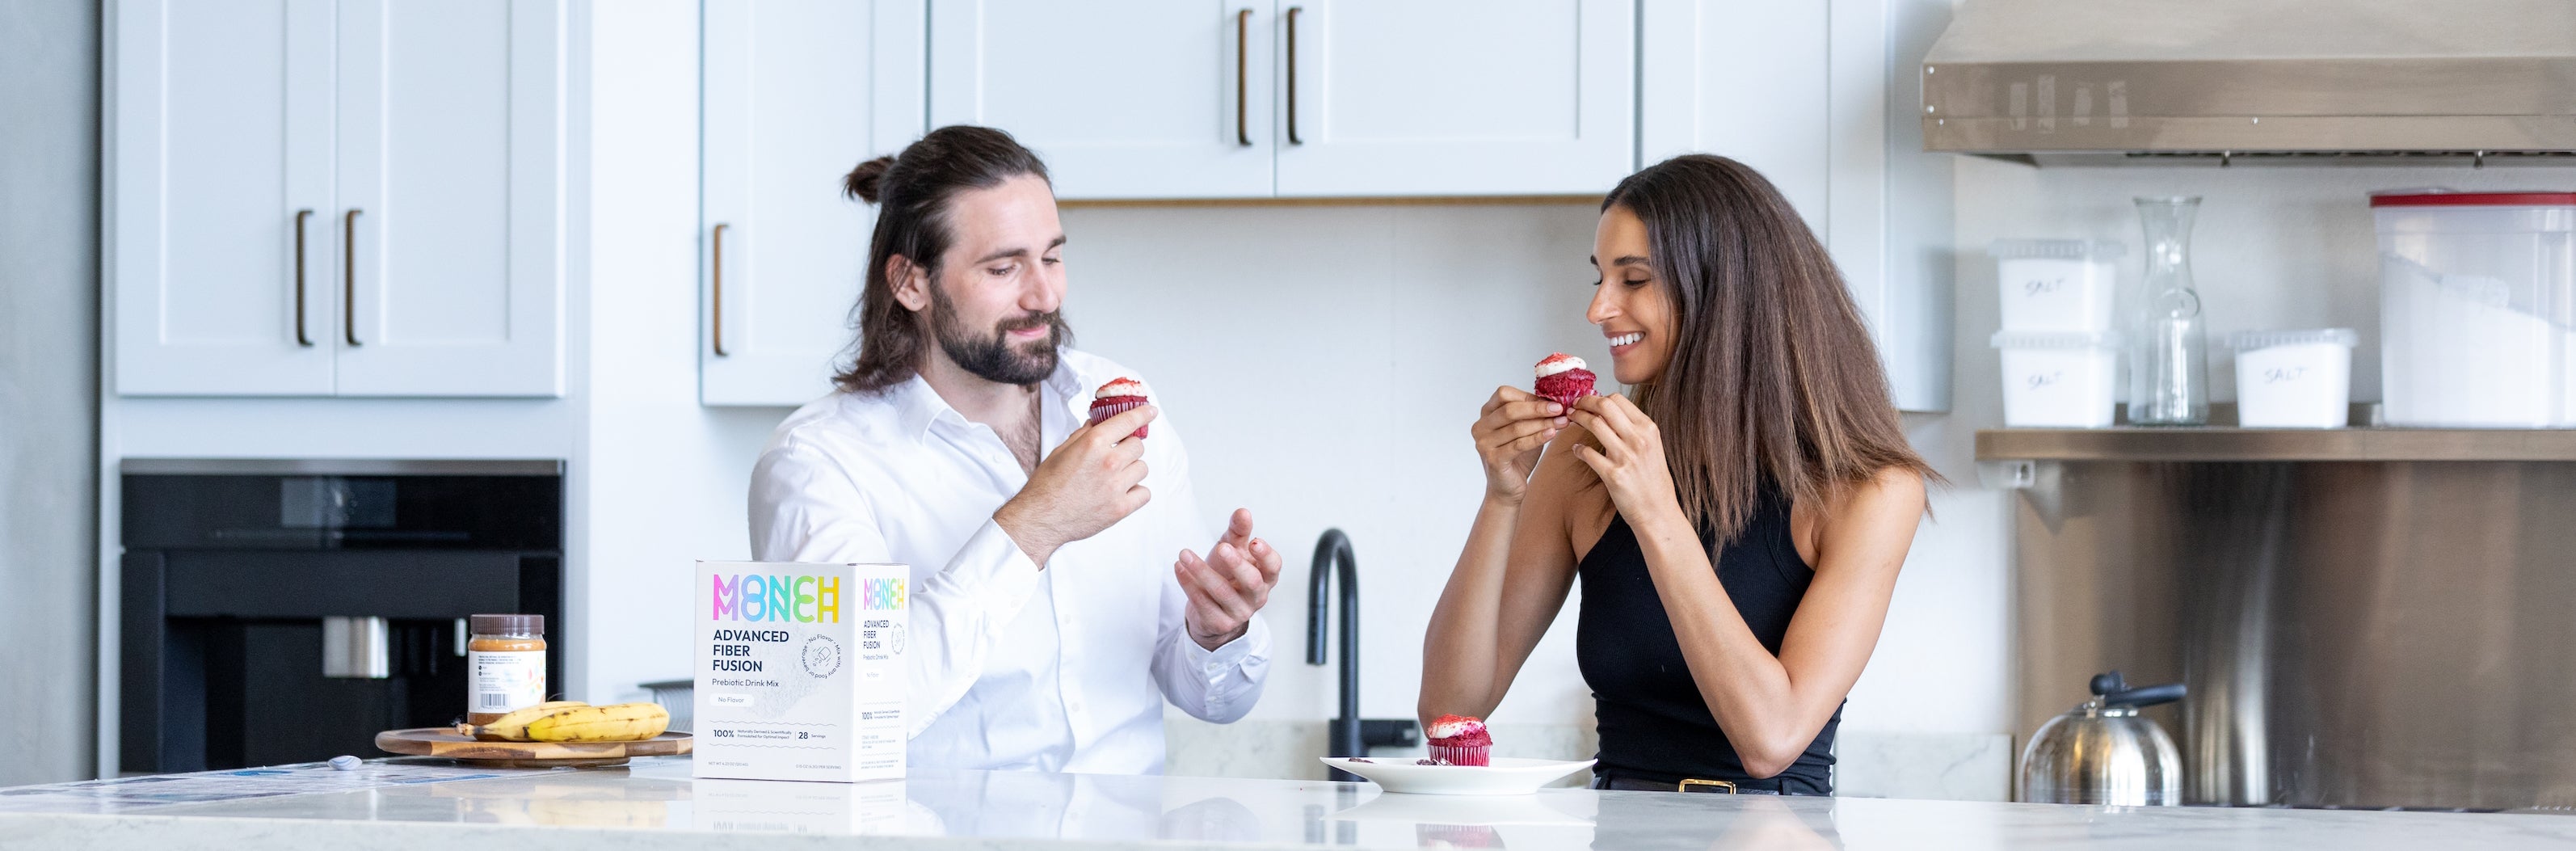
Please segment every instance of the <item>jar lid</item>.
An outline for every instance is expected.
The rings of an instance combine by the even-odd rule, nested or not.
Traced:
[[[1988,254],[1995,259],[2032,259],[2036,258],[2090,260],[2108,260],[2120,258],[2125,254],[2125,244],[2110,241],[2065,239],[1998,239],[1990,244]]]
[[[469,617],[471,635],[488,635],[544,634],[544,619],[543,615],[521,614],[474,614]]]
[[[2003,330],[1994,334],[1990,342],[1996,349],[2115,349],[2122,343],[2120,333],[2111,331],[2053,331]]]
[[[2228,336],[2229,347],[2242,351],[2250,351],[2279,346],[2317,344],[2334,344],[2349,348],[2357,345],[2357,333],[2349,328],[2263,330],[2234,332]]]
[[[2370,207],[2473,206],[2498,206],[2517,207],[2540,206],[2576,206],[2576,192],[2530,190],[2524,191],[2464,192],[2444,189],[2417,189],[2371,193]]]

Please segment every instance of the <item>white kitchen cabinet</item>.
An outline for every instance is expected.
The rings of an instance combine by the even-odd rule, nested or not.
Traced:
[[[126,0],[108,22],[114,90],[107,157],[115,177],[109,198],[107,267],[113,279],[116,387],[124,394],[328,395],[333,391],[336,290],[331,166],[333,9],[329,0],[261,0],[216,4],[169,0]]]
[[[1947,23],[1951,0],[1831,0],[1827,2],[1758,4],[1716,0],[1645,0],[1640,6],[1640,167],[1683,153],[1702,152],[1730,156],[1760,171],[1780,189],[1827,245],[1869,324],[1900,410],[1945,412],[1951,403],[1952,283],[1950,163],[1945,155],[1923,153],[1918,120],[1920,58]]]
[[[1280,94],[1281,132],[1277,185],[1280,196],[1355,196],[1589,194],[1604,192],[1633,169],[1637,32],[1633,0],[1500,0],[1472,3],[1418,0],[1280,0],[1285,74]]]
[[[835,360],[854,337],[848,321],[865,277],[875,208],[843,195],[841,176],[865,159],[898,151],[923,133],[923,10],[920,2],[823,0],[708,0],[703,5],[702,169],[700,399],[706,405],[800,405],[828,392]]]
[[[975,124],[1005,129],[1047,161],[1059,198],[1076,199],[1266,197],[1273,193],[1273,1],[1223,2],[1216,0],[1130,0],[1114,3],[1070,3],[1059,0],[930,0],[930,125]]]
[[[1634,167],[1634,3],[1623,0],[1255,0],[1251,2],[1164,0],[1090,4],[1037,0],[930,0],[930,124],[973,123],[1006,129],[1046,158],[1062,199],[1469,196],[1599,193]]]
[[[129,395],[553,396],[562,394],[565,10],[561,0],[482,0],[433,4],[364,0],[285,0],[254,5],[122,0],[113,6],[109,200],[118,393]]]
[[[432,3],[391,0],[342,0],[339,27],[338,222],[344,243],[338,394],[376,396],[554,396],[562,393],[562,304],[564,9],[556,0],[478,0]]]

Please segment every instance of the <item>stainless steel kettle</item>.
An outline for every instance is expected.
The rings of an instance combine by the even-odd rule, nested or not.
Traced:
[[[2177,683],[2130,689],[2118,671],[2093,676],[2089,686],[2094,698],[2041,726],[2022,753],[2018,800],[2032,802],[2147,806],[2180,804],[2182,769],[2179,753],[2172,739],[2154,721],[2138,716],[2139,708],[2183,699],[2186,686]]]

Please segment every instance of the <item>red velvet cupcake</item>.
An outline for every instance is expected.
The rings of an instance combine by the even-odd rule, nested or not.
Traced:
[[[1432,722],[1426,730],[1429,758],[1463,766],[1488,766],[1492,741],[1484,723],[1479,718],[1456,715],[1444,715]]]
[[[1132,378],[1120,377],[1107,382],[1095,390],[1094,398],[1089,407],[1089,424],[1096,424],[1116,414],[1148,404],[1148,390],[1143,383]],[[1132,436],[1138,438],[1146,438],[1149,426],[1139,426]]]
[[[1594,395],[1596,376],[1586,368],[1585,362],[1580,358],[1559,352],[1552,354],[1536,364],[1534,371],[1536,376],[1535,389],[1536,394],[1563,405],[1569,412],[1573,409],[1575,401],[1583,397]]]

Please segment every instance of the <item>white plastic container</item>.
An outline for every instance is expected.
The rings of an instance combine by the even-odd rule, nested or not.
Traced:
[[[2372,195],[2382,270],[2381,358],[2385,421],[2397,426],[2546,428],[2576,426],[2576,193],[2413,191]]]
[[[2240,426],[2251,428],[2337,428],[2349,424],[2351,352],[2358,339],[2353,329],[2337,329],[2253,331],[2232,333],[2228,342],[2236,351],[2237,396]]]
[[[2003,239],[1991,243],[1988,254],[1997,260],[2002,329],[2009,331],[2112,331],[2117,262],[2126,252],[2121,243],[2085,240]]]
[[[2015,427],[2097,428],[2110,426],[2114,420],[2116,372],[2120,335],[2105,331],[2006,331],[1997,332],[1990,341],[1999,350],[2002,369],[2005,425]]]

